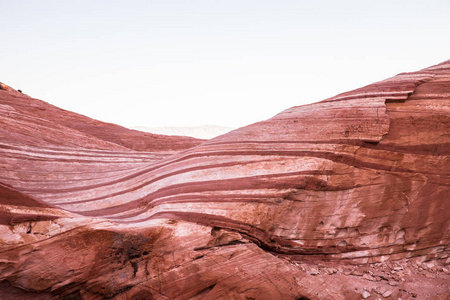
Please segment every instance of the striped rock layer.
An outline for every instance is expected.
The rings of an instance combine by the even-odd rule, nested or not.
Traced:
[[[364,297],[443,299],[449,297],[450,231],[450,60],[414,73],[403,73],[383,81],[312,104],[290,108],[268,120],[253,124],[207,141],[188,138],[152,135],[97,121],[62,110],[1,85],[0,96],[0,299],[41,299],[68,297],[87,299],[358,299]]]

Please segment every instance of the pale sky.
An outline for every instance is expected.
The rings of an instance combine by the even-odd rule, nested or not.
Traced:
[[[29,95],[63,108],[105,121],[127,126],[194,126],[208,124],[238,127],[269,118],[287,108],[317,101],[384,79],[405,71],[414,71],[450,59],[450,0],[404,1],[358,1],[216,0],[155,1],[149,0],[104,1],[88,0],[67,1],[61,0],[0,0],[0,81]]]

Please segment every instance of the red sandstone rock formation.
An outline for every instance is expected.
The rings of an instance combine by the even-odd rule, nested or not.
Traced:
[[[113,124],[102,122],[71,112],[64,110],[16,91],[5,84],[0,83],[0,113],[2,130],[0,134],[3,141],[10,140],[14,143],[39,146],[63,146],[75,147],[79,146],[90,149],[124,150],[129,149],[140,151],[151,151],[155,152],[170,151],[177,151],[189,148],[199,144],[202,140],[186,137],[156,135],[129,129]]]
[[[159,138],[135,144],[135,136],[140,134],[64,111],[54,118],[56,108],[5,88],[0,91],[0,246],[0,299],[41,299],[69,297],[88,299],[335,299],[447,299],[450,295],[450,222],[450,60],[441,64],[413,73],[406,73],[314,104],[290,108],[268,120],[245,127],[200,144],[196,140]]]

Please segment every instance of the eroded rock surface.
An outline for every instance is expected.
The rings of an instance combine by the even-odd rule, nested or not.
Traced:
[[[69,297],[89,299],[447,299],[450,295],[450,222],[450,61],[416,72],[403,74],[314,104],[290,108],[268,120],[244,127],[205,142],[181,137],[151,136],[63,111],[5,87],[0,89],[0,244],[0,299],[41,299]]]

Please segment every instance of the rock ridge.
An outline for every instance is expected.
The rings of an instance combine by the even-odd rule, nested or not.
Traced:
[[[14,91],[0,89],[0,231],[0,297],[6,299],[43,299],[67,297],[86,299],[370,299],[447,299],[450,295],[450,220],[450,60],[416,72],[405,73],[313,104],[289,108],[271,118],[205,141],[175,137],[152,137],[66,112],[54,120],[49,113],[59,109]],[[147,140],[140,144],[135,135]],[[27,97],[27,104],[17,104]]]

